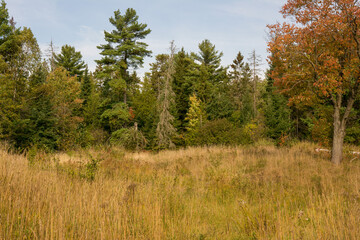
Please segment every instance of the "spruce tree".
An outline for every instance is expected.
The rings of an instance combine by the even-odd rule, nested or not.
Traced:
[[[63,67],[69,72],[70,76],[77,76],[79,81],[81,81],[81,77],[86,69],[86,65],[82,59],[82,56],[80,52],[75,50],[75,47],[67,45],[63,45],[65,46],[62,46],[61,51],[59,54],[54,54],[54,57],[55,65],[59,67],[59,66]]]
[[[175,50],[175,46],[173,42],[171,42],[170,51],[170,55],[168,58],[166,69],[164,73],[163,79],[163,83],[159,90],[158,95],[158,101],[159,121],[157,125],[156,134],[159,148],[171,148],[175,147],[175,146],[171,139],[174,135],[176,131],[173,125],[174,118],[170,111],[171,106],[174,102],[174,93],[172,87],[173,75],[175,71],[174,60]]]
[[[221,65],[221,58],[223,55],[223,53],[216,50],[214,45],[208,40],[203,40],[199,45],[199,54],[192,54],[193,58],[197,61],[198,65],[196,70],[193,72],[194,80],[194,87],[193,87],[199,98],[206,106],[206,111],[211,119],[215,119],[224,117],[229,115],[229,111],[231,111],[231,103],[228,98],[228,88],[227,84],[228,79],[227,77],[226,70]]]
[[[190,105],[189,102],[189,98],[193,91],[193,78],[191,74],[194,70],[196,66],[194,61],[188,53],[187,54],[183,48],[175,56],[175,71],[173,81],[173,88],[175,95],[175,125],[177,129],[181,132],[185,131],[186,121],[185,119]]]
[[[288,100],[284,96],[279,93],[277,88],[274,84],[274,80],[271,78],[270,74],[273,68],[272,64],[267,74],[267,79],[265,99],[265,112],[264,110],[266,130],[267,136],[276,140],[279,141],[282,136],[287,136],[291,133],[292,129],[291,110],[287,104]]]
[[[233,62],[230,66],[231,70],[229,74],[230,80],[230,95],[233,101],[235,108],[231,118],[233,122],[234,122],[238,125],[244,125],[248,123],[252,119],[253,115],[253,102],[251,96],[253,90],[251,84],[251,72],[249,64],[243,62],[243,55],[239,52]]]

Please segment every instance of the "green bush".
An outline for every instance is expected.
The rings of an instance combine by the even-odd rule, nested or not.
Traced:
[[[139,150],[143,149],[146,145],[146,140],[142,133],[137,128],[133,127],[131,128],[123,128],[116,131],[112,133],[110,140],[110,143],[114,145],[120,145],[129,150]]]
[[[246,129],[236,128],[231,122],[226,119],[220,119],[218,120],[208,121],[201,127],[195,132],[191,135],[192,142],[188,142],[189,145],[228,145],[247,144],[252,143],[252,136],[250,131],[246,131]]]

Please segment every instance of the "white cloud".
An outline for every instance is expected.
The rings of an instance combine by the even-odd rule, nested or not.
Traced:
[[[80,29],[77,34],[78,36],[77,38],[78,40],[74,42],[74,46],[76,50],[81,52],[83,57],[83,58],[88,65],[90,70],[94,72],[96,65],[97,64],[93,61],[100,58],[99,49],[98,51],[97,46],[101,44],[104,40],[103,31],[99,31],[92,28],[88,26],[81,26]]]

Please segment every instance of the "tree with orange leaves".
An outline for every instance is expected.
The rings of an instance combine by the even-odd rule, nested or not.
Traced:
[[[269,60],[274,66],[272,73],[275,82],[289,98],[290,104],[295,104],[299,102],[309,102],[330,100],[333,106],[333,121],[332,162],[337,164],[341,162],[346,125],[355,101],[359,97],[360,74],[360,3],[356,0],[288,0],[281,11],[285,20],[282,24],[269,25],[270,37],[268,48],[271,54]]]

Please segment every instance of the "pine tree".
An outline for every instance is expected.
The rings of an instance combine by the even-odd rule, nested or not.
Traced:
[[[121,15],[120,11],[118,10],[114,12],[114,16],[109,19],[110,23],[116,28],[110,32],[105,31],[105,39],[107,43],[97,47],[101,50],[100,54],[104,57],[100,60],[96,61],[101,67],[102,71],[100,77],[106,79],[103,81],[112,81],[112,86],[117,86],[116,91],[122,92],[123,96],[123,102],[127,103],[127,92],[132,80],[129,73],[129,68],[135,69],[142,65],[144,57],[150,56],[151,51],[147,50],[147,44],[143,42],[139,41],[145,38],[151,31],[146,24],[140,23],[138,21],[138,17],[135,10],[131,8],[126,10],[125,15]]]
[[[59,66],[63,67],[69,72],[70,76],[77,76],[79,81],[81,81],[81,78],[86,68],[86,65],[82,59],[82,56],[80,52],[75,50],[75,47],[67,45],[63,45],[65,46],[62,46],[61,51],[59,54],[54,54],[54,59],[55,65],[59,67]]]

